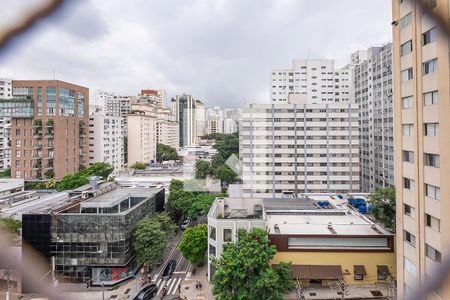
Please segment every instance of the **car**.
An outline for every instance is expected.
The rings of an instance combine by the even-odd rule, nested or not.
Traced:
[[[155,283],[151,283],[143,288],[134,298],[134,300],[147,300],[153,298],[157,293],[157,286]]]
[[[162,278],[163,280],[167,280],[171,278],[172,275],[175,270],[176,266],[176,264],[175,260],[170,260],[165,267],[163,272],[162,274]]]
[[[185,229],[188,228],[191,222],[191,220],[187,219],[185,220],[184,220],[182,224],[180,226],[181,229]]]

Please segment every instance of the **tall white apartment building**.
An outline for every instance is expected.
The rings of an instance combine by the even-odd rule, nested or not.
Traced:
[[[164,90],[159,90],[145,89],[147,90],[142,90],[139,94],[140,102],[144,100],[145,99],[154,103],[159,107],[164,108],[165,106],[166,91]]]
[[[223,133],[228,134],[230,134],[238,131],[238,122],[233,119],[225,119],[223,122]]]
[[[361,190],[364,192],[372,192],[380,188],[390,187],[394,187],[394,152],[393,129],[393,103],[392,80],[392,43],[381,47],[372,47],[366,50],[361,50],[352,54],[354,97],[355,103],[359,106],[360,136],[360,160],[361,172],[360,176]]]
[[[195,144],[199,144],[198,143],[202,136],[203,136],[208,133],[207,132],[207,126],[206,109],[204,105],[200,100],[196,100],[196,106],[195,111],[196,117],[195,115],[196,133]]]
[[[89,116],[89,161],[91,164],[97,162],[105,162],[114,167],[113,175],[118,175],[124,164],[124,147],[122,129],[122,118],[115,116],[107,116],[100,114],[94,114]]]
[[[153,160],[156,160],[157,130],[157,120],[155,107],[153,105],[141,104],[132,104],[131,111],[127,116],[128,126],[128,158],[127,162],[129,166],[137,162],[141,162],[148,163]]]
[[[199,140],[199,138],[205,134],[206,127],[205,108],[202,102],[187,94],[177,95],[176,99],[172,99],[171,104],[172,111],[174,112],[179,128],[179,147],[193,146],[197,144]]]
[[[270,94],[272,103],[287,103],[290,95],[306,95],[308,104],[309,103],[352,102],[352,85],[350,64],[340,69],[334,67],[334,60],[322,59],[310,59],[306,60],[293,60],[292,68],[288,69],[276,69],[272,70],[270,79],[271,85]]]
[[[450,0],[430,1],[406,1],[392,0],[393,33],[394,125],[395,145],[395,176],[397,216],[396,220],[397,238],[397,281],[398,299],[407,299],[418,292],[424,283],[432,278],[440,280],[424,299],[450,299],[450,277],[435,273],[437,268],[447,266],[450,253],[450,225],[448,215],[450,208],[450,89],[449,81],[450,75],[450,47],[448,34],[441,27],[449,28],[450,12]],[[437,22],[424,11],[425,6],[440,17],[443,23]]]
[[[208,109],[207,128],[207,132],[208,134],[215,133],[223,133],[223,113],[220,107],[216,106],[213,107]]]
[[[162,144],[169,146],[178,150],[179,146],[179,129],[178,124],[175,119],[175,115],[173,114],[171,109],[158,107],[156,117],[157,115],[157,132],[156,130],[157,138],[157,143]]]
[[[10,166],[11,162],[11,131],[10,133],[11,127],[11,118],[1,117],[0,120],[0,170],[5,170]],[[0,99],[10,99],[12,96],[12,80],[5,78],[0,78]]]
[[[125,137],[127,134],[127,115],[131,109],[132,102],[135,102],[137,97],[133,96],[126,96],[118,95],[112,92],[101,90],[96,90],[93,98],[90,102],[90,112],[93,114],[99,114],[107,116],[113,116],[122,118],[122,125],[123,123],[122,133]]]
[[[328,192],[342,193],[359,191],[359,143],[358,120],[358,107],[350,103],[329,103],[310,104],[305,100],[289,102],[284,104],[250,104],[243,107],[240,129],[240,158],[242,162],[243,197],[278,197],[288,194],[297,195],[301,193]]]

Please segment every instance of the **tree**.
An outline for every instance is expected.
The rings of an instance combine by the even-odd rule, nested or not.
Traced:
[[[211,165],[208,161],[202,160],[197,160],[195,166],[195,178],[198,179],[206,179],[206,178],[211,172]]]
[[[0,173],[0,178],[10,178],[11,176],[11,169],[9,166],[8,168],[1,172]]]
[[[86,169],[87,174],[93,176],[99,176],[103,178],[105,180],[107,180],[109,176],[113,171],[114,167],[109,164],[105,162],[96,162],[92,164]]]
[[[219,166],[216,172],[215,176],[216,178],[229,183],[234,182],[236,179],[237,175],[231,168],[224,164],[220,166]]]
[[[178,155],[176,149],[167,145],[163,144],[157,144],[156,155],[156,159],[159,163],[160,162],[171,160],[176,160],[178,159]]]
[[[13,219],[14,218],[1,218],[0,216],[0,228],[8,231],[11,233],[17,233],[17,232],[21,226],[21,221]]]
[[[216,269],[212,279],[213,287],[213,293],[216,299],[221,300],[248,299],[275,300],[282,299],[284,294],[292,287],[293,283],[289,276],[290,272],[290,264],[282,263],[275,269],[271,268],[270,262],[276,253],[276,249],[274,245],[269,245],[269,240],[266,231],[260,228],[253,228],[250,232],[246,232],[243,228],[238,230],[238,240],[234,243],[228,243],[224,245],[222,257],[213,259],[213,264]]]
[[[147,263],[152,264],[159,260],[168,242],[172,238],[175,226],[172,223],[169,217],[166,213],[161,213],[153,216],[144,218],[139,221],[133,235],[133,247],[136,253],[137,259],[139,264]]]
[[[187,260],[194,265],[201,264],[204,260],[207,249],[207,224],[201,224],[194,227],[187,228],[183,233],[181,242],[179,246],[180,251]]]
[[[136,162],[129,167],[133,169],[144,170],[146,168],[147,164],[142,162]]]
[[[384,226],[391,229],[395,229],[396,225],[395,223],[396,215],[396,203],[395,188],[384,188],[378,190],[374,192],[369,195],[369,199],[373,206],[372,212],[375,218],[379,220]]]

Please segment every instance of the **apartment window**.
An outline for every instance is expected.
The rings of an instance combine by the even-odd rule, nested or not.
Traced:
[[[405,43],[401,45],[401,56],[408,54],[412,52],[412,40],[410,40]]]
[[[425,195],[428,197],[438,200],[440,200],[440,188],[436,186],[429,184],[425,184]]]
[[[441,263],[442,258],[441,255],[440,251],[437,250],[431,246],[427,244],[425,244],[426,254],[427,257],[436,262]]]
[[[21,157],[21,151],[20,150],[16,150],[15,154],[16,152],[16,156],[14,157],[19,158]]]
[[[439,219],[432,216],[428,214],[425,214],[426,220],[426,226],[431,228],[439,232],[440,232],[440,221]]]
[[[412,151],[403,150],[403,161],[406,162],[414,163],[414,152]]]
[[[413,132],[413,124],[403,124],[402,127],[403,132],[403,136],[412,136]]]
[[[209,254],[213,256],[216,256],[216,247],[210,244],[209,245]]]
[[[21,141],[22,140],[18,139],[16,141],[16,147],[20,147],[21,145]]]
[[[403,97],[402,100],[402,108],[405,109],[412,108],[413,106],[413,97],[411,96],[406,96],[408,97]]]
[[[415,213],[415,208],[407,204],[403,204],[404,208],[404,214],[409,216],[413,217]]]
[[[415,277],[416,275],[416,265],[411,261],[405,257],[404,260],[404,266],[405,270],[409,272],[409,273]]]
[[[411,246],[415,247],[416,239],[414,235],[409,232],[405,230],[404,231],[404,241],[411,245]]]
[[[389,269],[388,266],[382,265],[378,265],[377,268],[377,280],[386,280],[388,275],[390,275]]]
[[[210,233],[209,237],[213,240],[215,241],[216,239],[216,228],[212,226],[210,226]]]
[[[232,229],[223,229],[223,241],[226,242],[231,242],[232,240]]]
[[[425,75],[436,72],[437,70],[437,58],[433,58],[435,59],[432,59],[423,63],[423,71],[424,75]]]
[[[20,160],[16,160],[15,163],[16,168],[20,168],[21,164],[21,161]]]
[[[400,29],[403,29],[407,27],[411,24],[412,18],[412,17],[411,13],[408,13],[408,14],[401,18],[399,23],[400,25]]]
[[[18,170],[16,170],[15,175],[16,178],[21,178],[21,172]]]
[[[412,189],[414,185],[414,181],[411,179],[404,177],[403,180],[403,187],[406,189],[410,189],[410,190]]]
[[[427,92],[423,94],[424,103],[425,107],[427,105],[433,105],[438,103],[438,91],[430,91],[432,92]]]
[[[436,154],[425,153],[425,165],[428,166],[435,167],[439,167],[440,165],[440,155]]]
[[[401,73],[401,80],[402,82],[407,81],[413,79],[413,69],[411,68],[407,68],[409,69],[402,70]]]
[[[422,43],[423,45],[427,45],[428,44],[436,41],[437,37],[437,27],[434,27],[429,30],[423,33],[422,36]]]
[[[424,131],[425,136],[438,136],[439,134],[439,124],[437,123],[425,123],[424,126]]]

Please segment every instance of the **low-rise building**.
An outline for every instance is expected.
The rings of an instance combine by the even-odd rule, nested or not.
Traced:
[[[326,285],[333,281],[343,281],[347,284],[373,284],[380,281],[390,280],[396,273],[396,259],[394,249],[395,236],[352,208],[347,205],[347,199],[341,199],[331,194],[311,194],[304,195],[300,198],[283,198],[279,199],[267,198],[217,198],[212,206],[208,215],[208,274],[212,275],[214,271],[211,261],[212,256],[221,256],[224,243],[236,241],[238,228],[242,228],[246,230],[256,227],[267,229],[270,241],[277,249],[277,253],[271,262],[274,266],[282,262],[292,262],[292,278],[301,281],[303,286],[314,284]]]

